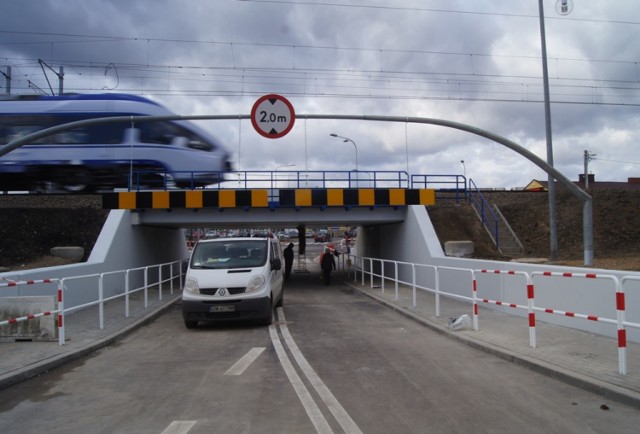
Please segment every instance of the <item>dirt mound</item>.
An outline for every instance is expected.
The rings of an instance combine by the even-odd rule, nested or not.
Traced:
[[[616,190],[596,190],[589,192],[593,198],[593,208],[592,212],[593,226],[594,267],[640,270],[640,212],[640,191]],[[544,192],[486,192],[482,193],[490,204],[496,204],[524,246],[526,257],[548,258],[550,254],[550,240],[548,194]],[[442,201],[436,205],[428,208],[435,230],[441,243],[452,240],[473,240],[476,247],[475,257],[488,259],[500,256],[470,205],[466,203],[456,205],[449,201]],[[583,223],[583,204],[568,191],[559,191],[556,195],[556,205],[558,240],[558,263],[582,266],[584,258]]]
[[[64,196],[41,196],[36,199],[23,196],[6,196],[0,196],[0,266],[11,269],[34,268],[34,262],[56,265],[70,262],[57,258],[41,259],[47,258],[52,247],[61,246],[77,246],[85,248],[85,261],[97,239],[109,212],[101,209],[101,201],[95,198]]]

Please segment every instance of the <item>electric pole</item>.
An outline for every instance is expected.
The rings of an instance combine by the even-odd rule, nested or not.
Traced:
[[[588,151],[589,150],[584,150],[584,171],[585,189],[589,189],[588,170],[588,163],[593,160],[595,160],[596,155],[598,154],[593,154]]]
[[[5,77],[6,81],[6,93],[8,96],[11,92],[11,66],[7,66],[6,69],[6,73],[0,71],[0,75],[1,74]]]

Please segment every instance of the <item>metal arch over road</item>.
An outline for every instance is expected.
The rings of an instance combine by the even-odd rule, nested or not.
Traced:
[[[563,174],[534,154],[516,143],[506,138],[482,129],[469,125],[447,120],[431,118],[390,116],[348,115],[332,115],[296,114],[297,119],[350,120],[426,124],[442,126],[468,132],[488,139],[503,145],[525,157],[568,188],[578,198],[583,201],[583,236],[584,266],[593,266],[593,232],[592,209],[592,197],[567,178]],[[225,120],[250,119],[251,115],[195,115],[191,116],[171,115],[164,116],[120,116],[82,120],[45,129],[20,138],[9,143],[0,149],[0,157],[23,145],[55,133],[87,125],[126,122],[164,121],[187,120]]]

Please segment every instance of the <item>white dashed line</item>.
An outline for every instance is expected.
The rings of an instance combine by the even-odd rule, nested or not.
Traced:
[[[226,371],[224,375],[241,375],[260,355],[266,348],[264,347],[254,347],[246,354],[240,359],[230,368]]]
[[[195,425],[196,421],[174,421],[160,434],[185,434]]]

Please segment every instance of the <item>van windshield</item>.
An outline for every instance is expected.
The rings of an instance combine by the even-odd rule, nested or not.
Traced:
[[[221,241],[198,243],[193,253],[190,268],[224,269],[231,268],[259,267],[265,264],[267,256],[267,240],[230,240]]]

